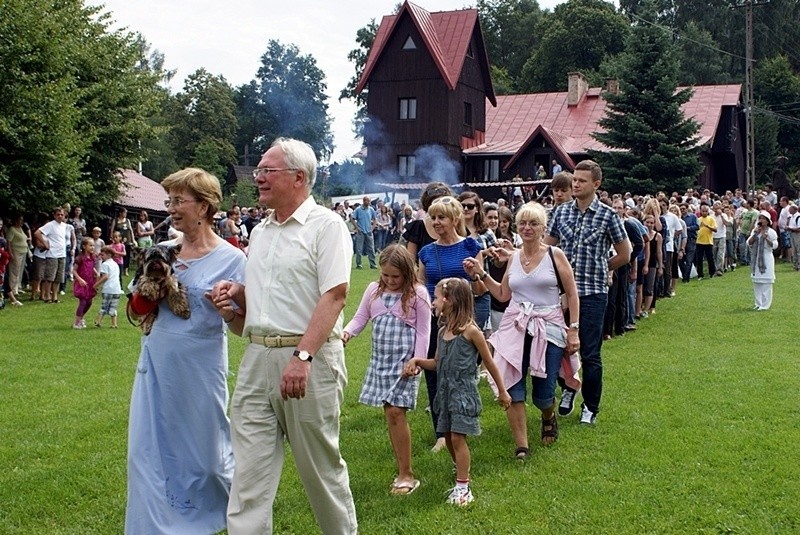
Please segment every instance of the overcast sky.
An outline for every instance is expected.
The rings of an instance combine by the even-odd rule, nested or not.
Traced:
[[[172,83],[173,91],[180,91],[187,76],[203,66],[212,74],[221,74],[234,87],[253,80],[260,65],[260,58],[266,50],[268,40],[275,39],[284,44],[296,44],[303,55],[312,55],[326,76],[329,112],[333,119],[332,130],[336,139],[332,161],[341,161],[357,152],[361,146],[353,137],[351,124],[356,108],[351,101],[338,102],[338,96],[354,73],[354,65],[346,59],[349,51],[355,48],[356,32],[373,18],[380,22],[381,17],[392,12],[399,0],[297,0],[285,2],[270,0],[107,0],[103,3],[119,27],[142,33],[150,44],[165,55],[166,68],[178,70]],[[445,11],[475,5],[475,0],[417,0],[416,4],[430,11]],[[540,7],[550,9],[564,0],[539,0]],[[94,5],[101,1],[87,0]]]

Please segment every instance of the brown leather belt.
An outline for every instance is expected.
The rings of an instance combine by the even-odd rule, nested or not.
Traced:
[[[249,337],[250,342],[255,344],[262,345],[269,348],[275,348],[292,347],[297,346],[302,338],[302,335],[278,336],[261,336],[250,334]]]
[[[249,336],[250,343],[261,345],[268,348],[275,348],[294,347],[298,345],[302,338],[302,335],[270,336],[262,336],[251,334]],[[331,342],[340,338],[331,335],[325,342]]]

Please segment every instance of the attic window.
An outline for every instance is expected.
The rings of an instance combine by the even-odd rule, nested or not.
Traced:
[[[414,50],[417,48],[416,44],[411,36],[409,35],[404,43],[402,47],[403,50]]]

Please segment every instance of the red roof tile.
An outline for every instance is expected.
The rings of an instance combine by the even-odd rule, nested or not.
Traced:
[[[553,144],[558,144],[563,151],[569,154],[586,153],[589,149],[608,150],[605,146],[594,139],[590,134],[602,130],[596,124],[604,115],[606,104],[599,88],[591,88],[577,106],[567,107],[567,92],[498,96],[496,108],[487,106],[486,143],[465,150],[465,154],[514,154],[524,149],[534,133],[540,125],[550,137]],[[700,125],[698,144],[704,145],[712,141],[717,128],[723,106],[735,106],[740,102],[741,84],[710,86],[695,86],[693,98],[682,107],[685,116],[694,118]]]
[[[141,174],[132,170],[121,170],[123,177],[123,183],[120,188],[120,194],[117,203],[128,208],[143,209],[154,212],[167,212],[163,203],[167,196],[165,191],[160,184]]]

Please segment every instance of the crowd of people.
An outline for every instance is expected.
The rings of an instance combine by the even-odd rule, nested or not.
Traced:
[[[325,534],[356,534],[357,520],[348,467],[341,454],[339,421],[347,378],[345,348],[372,321],[370,358],[358,401],[383,409],[397,472],[387,489],[392,496],[411,495],[420,485],[412,463],[412,438],[406,412],[417,404],[420,375],[424,371],[435,451],[447,449],[455,471],[447,502],[462,507],[475,501],[470,479],[472,460],[467,438],[480,434],[480,376],[486,377],[509,423],[512,457],[523,461],[531,455],[525,400],[529,399],[540,417],[539,444],[548,448],[560,439],[558,419],[572,414],[580,397],[579,423],[597,425],[603,390],[602,342],[631,331],[691,279],[717,278],[738,267],[750,269],[756,310],[770,309],[777,257],[800,269],[800,217],[795,199],[771,199],[769,191],[745,198],[740,190],[719,195],[706,191],[640,196],[603,192],[601,166],[590,160],[580,162],[571,173],[554,169],[549,195],[527,203],[520,197],[488,203],[472,190],[456,195],[445,183],[433,182],[422,191],[419,206],[374,203],[369,196],[352,209],[344,202],[331,210],[317,204],[311,194],[318,166],[312,148],[299,140],[279,138],[263,156],[254,173],[261,208],[231,208],[221,222],[215,219],[223,199],[218,179],[199,169],[184,169],[163,180],[169,217],[157,226],[142,212],[134,224],[120,208],[107,229],[108,245],[99,226],[89,229],[80,210],[60,207],[31,229],[20,215],[3,228],[2,249],[9,267],[6,295],[15,306],[26,290],[32,299],[57,302],[69,274],[78,304],[73,327],[80,330],[98,292],[104,300],[94,325],[108,315],[116,327],[118,303],[123,292],[137,296],[137,286],[123,287],[123,278],[136,251],[153,245],[160,226],[169,228],[171,244],[180,244],[172,270],[189,298],[190,318],[179,317],[162,301],[134,307],[134,318],[157,312],[150,333],[142,338],[130,405],[126,533],[273,532],[272,509],[288,444],[318,524]],[[345,326],[343,314],[353,264],[363,269],[363,256],[378,273],[365,290],[354,318]],[[248,339],[228,415],[228,332]],[[29,255],[32,259],[29,290],[21,277]]]

